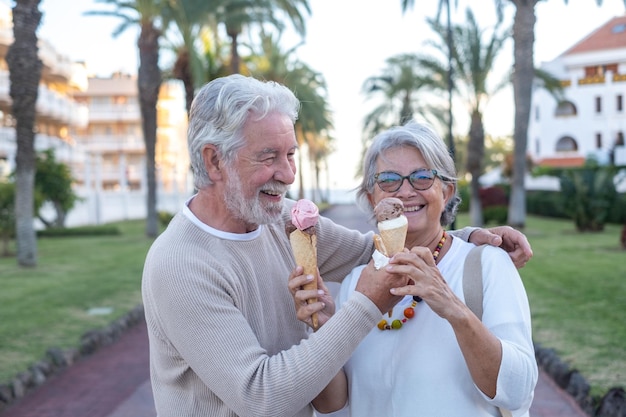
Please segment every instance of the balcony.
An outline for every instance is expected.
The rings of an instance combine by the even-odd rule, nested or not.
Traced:
[[[107,105],[99,104],[101,105],[91,105],[89,108],[89,121],[93,123],[120,122],[128,122],[141,123],[141,115],[139,106],[135,103],[131,104],[123,104],[115,105],[111,104]]]
[[[89,114],[86,106],[75,102],[69,97],[61,95],[49,89],[41,84],[38,89],[38,98],[36,104],[36,108],[37,116],[46,119],[79,127],[86,127],[89,121]],[[10,96],[10,80],[8,71],[0,71],[0,102],[8,106],[13,102]]]
[[[605,76],[603,75],[596,75],[594,76],[582,78],[578,80],[578,85],[602,84],[606,83],[605,82]]]
[[[124,153],[145,154],[145,145],[142,136],[124,135],[93,135],[86,137],[76,137],[76,139],[87,152],[101,154],[105,153]]]

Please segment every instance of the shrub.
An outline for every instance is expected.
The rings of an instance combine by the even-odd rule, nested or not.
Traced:
[[[167,227],[169,223],[172,219],[174,216],[174,214],[164,211],[159,211],[158,214],[159,221],[160,223],[163,227]]]
[[[116,235],[120,235],[121,231],[117,226],[109,225],[103,225],[97,226],[85,226],[69,228],[53,227],[37,231],[38,237],[49,237],[94,236]]]
[[[481,201],[483,218],[483,223],[486,224],[493,222],[497,224],[506,224],[508,215],[508,193],[504,186],[498,185],[488,187],[484,187],[479,190],[479,197]]]

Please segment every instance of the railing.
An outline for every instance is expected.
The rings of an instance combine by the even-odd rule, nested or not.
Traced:
[[[89,151],[98,153],[119,151],[120,152],[134,152],[141,153],[145,152],[145,144],[142,137],[131,135],[92,135],[87,137],[78,136],[76,139],[85,149],[89,149]]]
[[[91,105],[89,108],[89,118],[91,122],[109,122],[113,121],[134,122],[141,122],[141,115],[139,106],[135,103],[132,104],[112,105]]]
[[[38,89],[38,98],[36,104],[36,110],[38,115],[43,117],[52,119],[78,127],[86,127],[89,121],[89,113],[85,105],[77,103],[70,98],[62,95],[49,89],[41,84]],[[8,71],[0,71],[0,101],[10,103],[12,100],[10,96],[10,80]]]
[[[587,77],[579,79],[578,81],[578,85],[600,84],[606,83],[605,82],[605,76],[603,75],[597,75],[595,76]]]

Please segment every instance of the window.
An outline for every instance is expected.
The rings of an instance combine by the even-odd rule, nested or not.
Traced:
[[[540,141],[541,140],[537,139],[535,141],[535,153],[536,155],[540,155],[540,151],[541,149],[540,145]]]
[[[624,142],[624,135],[622,131],[617,132],[617,136],[615,144],[616,148],[617,146],[621,146],[623,147],[625,143]]]
[[[596,133],[595,137],[596,139],[596,147],[597,149],[601,149],[602,147],[602,137],[601,133]]]
[[[555,117],[575,116],[577,114],[577,110],[575,105],[572,102],[568,101],[563,101],[559,103],[555,112]]]
[[[535,109],[535,121],[539,121],[540,119],[540,113],[539,106],[536,106]]]
[[[616,109],[618,112],[622,112],[623,110],[623,96],[620,94],[616,96]]]
[[[602,101],[600,96],[596,96],[595,99],[595,112],[598,114],[602,112]]]
[[[615,34],[624,32],[625,30],[626,32],[626,24],[622,23],[616,25],[612,28],[611,32]]]
[[[556,145],[556,152],[568,152],[577,151],[578,147],[576,141],[572,138],[568,136],[560,138]]]

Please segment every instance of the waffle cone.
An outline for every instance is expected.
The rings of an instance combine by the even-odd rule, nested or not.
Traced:
[[[307,233],[299,230],[295,230],[290,235],[290,241],[296,264],[303,267],[303,273],[314,276],[314,280],[302,287],[306,290],[317,290],[317,258],[316,235],[310,235]],[[312,317],[313,325],[314,330],[318,328],[318,316],[316,312]],[[317,302],[317,298],[307,299],[309,304]]]
[[[389,257],[393,256],[396,253],[400,252],[404,249],[405,245],[406,236],[408,227],[408,223],[396,228],[379,230],[379,234],[382,240],[383,240],[384,246],[387,252],[385,255]]]

